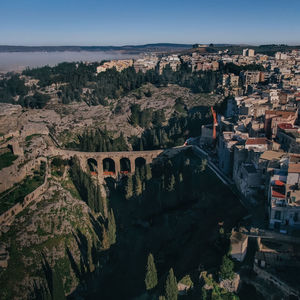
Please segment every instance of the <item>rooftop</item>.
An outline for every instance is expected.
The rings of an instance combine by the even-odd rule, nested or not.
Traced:
[[[297,113],[294,111],[280,111],[282,110],[275,111],[269,110],[265,112],[266,118],[268,114],[270,118],[272,115],[278,117],[282,117],[287,118],[295,115]]]
[[[247,235],[244,234],[240,232],[233,231],[230,238],[232,244],[240,244],[238,243],[243,242],[247,239]]]
[[[287,123],[280,123],[282,124],[278,124],[278,127],[283,130],[289,129],[293,129],[297,130],[299,129],[295,127],[291,124]]]
[[[267,145],[268,143],[268,142],[267,138],[263,137],[261,138],[248,138],[246,142],[246,145]]]
[[[270,150],[268,150],[261,154],[260,159],[267,160],[278,160],[284,156],[285,154],[286,153]]]
[[[300,173],[300,163],[290,163],[288,169],[288,173]]]

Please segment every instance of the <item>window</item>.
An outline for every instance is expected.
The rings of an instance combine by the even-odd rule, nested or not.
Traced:
[[[281,218],[281,211],[275,211],[275,219],[276,219],[280,220]]]

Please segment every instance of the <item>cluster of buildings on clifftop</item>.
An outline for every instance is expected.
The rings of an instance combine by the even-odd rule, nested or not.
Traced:
[[[226,98],[226,104],[218,115],[218,135],[215,150],[217,163],[221,171],[233,180],[241,193],[249,202],[255,205],[266,202],[269,227],[288,232],[300,227],[300,122],[298,113],[300,105],[300,50],[294,50],[288,53],[277,53],[273,56],[257,54],[251,49],[244,49],[243,55],[230,55],[224,51],[218,54],[203,55],[195,52],[189,58],[184,57],[185,61],[191,64],[196,71],[206,65],[211,67],[205,69],[218,69],[218,64],[226,65],[231,62],[238,66],[261,65],[260,70],[246,70],[234,73],[223,73],[218,89]],[[202,127],[202,134],[200,142],[203,146],[212,143],[212,125]]]

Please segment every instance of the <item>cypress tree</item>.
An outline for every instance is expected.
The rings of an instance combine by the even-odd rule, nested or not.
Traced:
[[[62,280],[57,271],[55,270],[56,269],[52,270],[52,300],[61,300],[66,299],[65,296]]]
[[[108,249],[110,245],[109,246],[109,241],[107,231],[104,225],[101,226],[102,232],[102,249]]]
[[[153,289],[157,284],[158,283],[157,276],[156,266],[155,265],[153,256],[151,253],[148,255],[148,259],[147,263],[145,281],[146,289],[149,290]]]
[[[139,146],[139,150],[142,151],[144,150],[142,138],[140,138]]]
[[[116,226],[114,214],[112,208],[108,214],[108,237],[110,245],[115,244],[116,240]]]
[[[171,268],[168,275],[165,286],[165,296],[166,300],[177,300],[178,296],[178,292],[177,281],[172,268]]]
[[[219,275],[221,280],[229,279],[233,279],[234,277],[234,270],[233,272],[234,265],[233,261],[226,255],[224,255],[222,261],[222,266],[221,264]]]
[[[126,199],[130,199],[133,195],[133,189],[132,176],[128,176],[127,179],[125,186],[125,197]]]
[[[151,168],[149,164],[147,164],[146,167],[146,179],[147,181],[151,179],[152,177],[152,173]]]
[[[142,194],[142,184],[140,179],[138,175],[137,177],[135,174],[134,179],[134,192],[135,196],[138,196]]]
[[[101,194],[101,192],[99,184],[97,184],[96,194],[95,199],[96,199],[96,203],[95,207],[97,207],[97,210],[96,211],[101,213],[104,217],[104,209],[103,200]]]

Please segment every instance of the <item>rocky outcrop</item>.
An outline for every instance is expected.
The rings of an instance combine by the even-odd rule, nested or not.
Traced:
[[[85,274],[93,271],[97,262],[95,257],[92,254],[96,249],[99,254],[101,250],[101,240],[100,223],[94,218],[92,213],[86,204],[82,201],[73,197],[70,192],[66,190],[57,182],[50,182],[49,187],[33,202],[21,213],[16,217],[8,232],[2,234],[0,241],[9,251],[10,256],[6,270],[0,274],[0,299],[25,299],[34,286],[47,286],[42,262],[47,261],[51,268],[55,269],[59,274],[63,282],[65,293],[67,294],[73,291],[76,287],[79,281]]]

